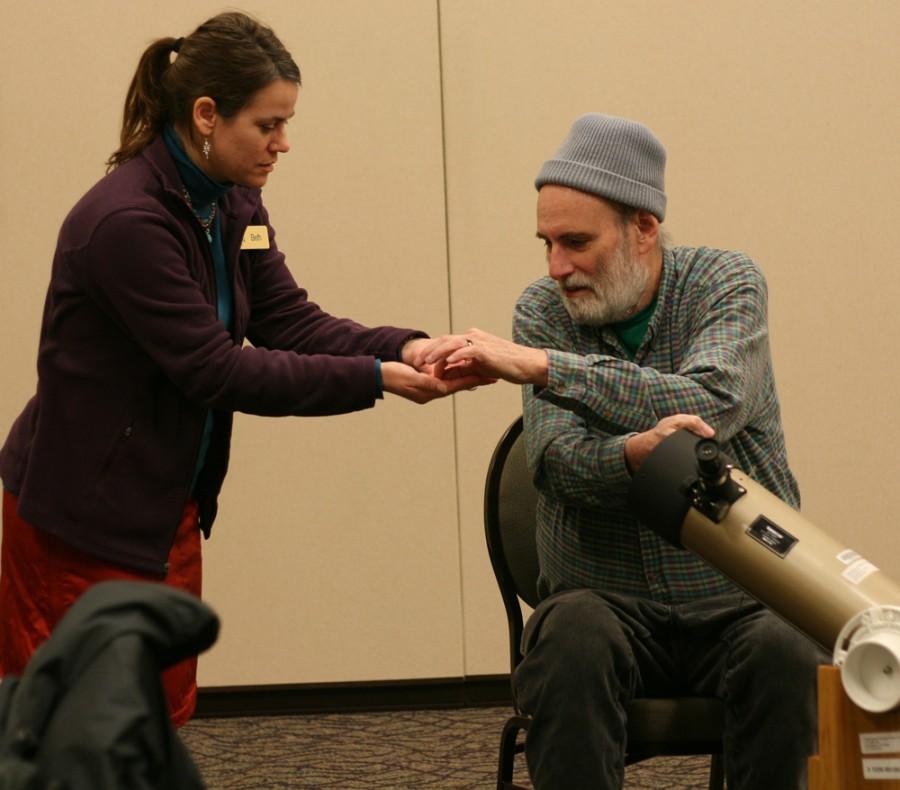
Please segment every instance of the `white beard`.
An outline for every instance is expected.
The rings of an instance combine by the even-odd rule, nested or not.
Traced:
[[[600,326],[621,321],[633,314],[649,283],[650,273],[629,251],[627,239],[623,236],[613,254],[606,261],[601,261],[595,273],[591,275],[576,271],[558,283],[564,305],[572,320],[577,324]],[[565,288],[589,288],[593,294],[569,298],[565,293]]]

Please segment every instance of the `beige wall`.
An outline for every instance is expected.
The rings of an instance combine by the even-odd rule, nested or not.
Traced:
[[[893,306],[900,281],[891,221],[898,208],[900,105],[896,98],[898,2],[609,2],[578,0],[258,0],[242,6],[273,26],[300,62],[305,82],[291,134],[294,147],[265,191],[267,203],[295,276],[327,310],[366,322],[420,326],[433,334],[474,325],[508,336],[512,304],[523,286],[543,272],[542,250],[534,237],[534,174],[582,111],[602,111],[639,118],[655,130],[669,151],[667,224],[676,242],[746,249],[760,264],[769,279],[772,344],[789,448],[808,516],[900,579],[895,532],[899,370],[891,352],[900,323]],[[223,617],[223,636],[201,664],[201,683],[213,685],[435,677],[502,672],[506,662],[502,613],[483,545],[481,498],[485,467],[496,437],[520,408],[516,388],[499,385],[421,408],[390,398],[371,412],[328,419],[237,419],[233,466],[212,541],[206,545],[206,596]],[[0,209],[1,256],[0,427],[9,424],[33,389],[37,330],[56,229],[71,204],[99,176],[116,139],[121,101],[139,51],[155,36],[183,34],[222,6],[207,2],[83,0],[80,4],[0,2],[0,154],[7,174]]]

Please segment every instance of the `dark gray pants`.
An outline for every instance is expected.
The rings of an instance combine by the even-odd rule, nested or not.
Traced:
[[[822,650],[750,597],[737,593],[671,606],[633,597],[578,590],[555,594],[540,604],[528,621],[523,640],[524,659],[514,674],[514,690],[520,710],[534,717],[526,738],[526,757],[532,781],[538,790],[615,790],[623,786],[626,733],[625,705],[635,696],[707,695],[719,697],[725,701],[725,772],[729,790],[796,790],[806,787],[806,759],[816,751],[816,666],[830,661]]]

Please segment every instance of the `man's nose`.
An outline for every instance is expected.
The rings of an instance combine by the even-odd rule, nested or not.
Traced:
[[[565,249],[558,246],[550,247],[548,254],[548,261],[549,275],[555,280],[559,281],[570,275],[575,270]]]

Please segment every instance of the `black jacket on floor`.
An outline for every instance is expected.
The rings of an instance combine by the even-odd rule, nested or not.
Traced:
[[[36,651],[21,678],[7,677],[0,682],[0,790],[195,790],[205,787],[195,766],[170,721],[159,671],[208,648],[217,638],[219,622],[214,612],[196,597],[163,584],[112,580],[95,585],[82,595],[56,627],[50,639]]]

